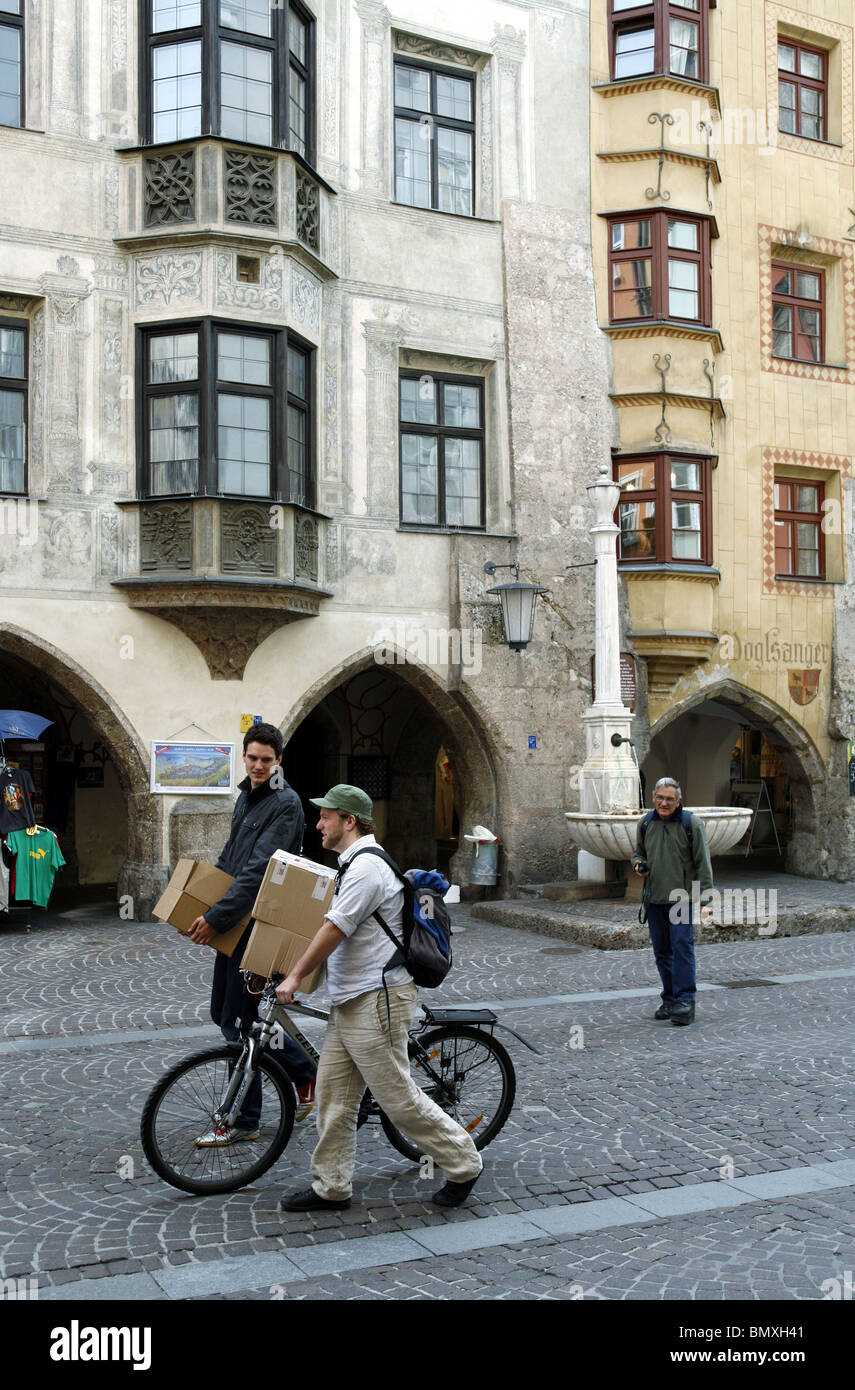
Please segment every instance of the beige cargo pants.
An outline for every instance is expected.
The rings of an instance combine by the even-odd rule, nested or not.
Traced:
[[[391,1040],[384,991],[372,991],[332,1008],[317,1073],[316,1112],[319,1140],[312,1157],[313,1189],[326,1200],[343,1200],[351,1195],[356,1143],[356,1123],[360,1099],[366,1086],[394,1124],[440,1167],[450,1181],[469,1181],[481,1171],[482,1161],[470,1135],[419,1089],[410,1075],[407,1051],[408,1030],[417,1006],[418,990],[412,983],[388,988]]]

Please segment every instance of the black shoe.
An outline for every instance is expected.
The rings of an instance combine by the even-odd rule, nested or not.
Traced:
[[[279,1205],[281,1210],[291,1212],[301,1212],[327,1210],[331,1211],[344,1210],[350,1207],[352,1199],[335,1200],[323,1199],[311,1187],[282,1198]]]
[[[461,1205],[467,1198],[481,1174],[480,1173],[471,1179],[463,1182],[447,1181],[444,1186],[433,1195],[432,1202],[438,1206],[447,1207],[455,1207]]]
[[[672,1024],[676,1026],[685,1026],[694,1022],[695,1012],[695,1006],[694,1001],[679,1001],[672,1007],[671,1018]]]
[[[662,1003],[653,1016],[655,1020],[666,1020],[672,1018],[673,1005],[664,1003]]]

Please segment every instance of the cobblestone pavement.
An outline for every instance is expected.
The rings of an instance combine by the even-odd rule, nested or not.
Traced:
[[[159,924],[134,924],[77,912],[0,932],[0,1080],[13,1118],[0,1145],[7,1195],[0,1200],[0,1246],[3,1278],[37,1278],[43,1294],[98,1296],[96,1280],[115,1297],[347,1299],[756,1299],[821,1300],[824,1283],[855,1269],[855,1165],[853,1107],[852,1040],[855,1017],[855,936],[849,934],[747,941],[698,947],[698,1017],[688,1030],[652,1022],[658,986],[650,952],[605,953],[479,922],[456,908],[455,970],[429,1003],[502,1001],[501,1018],[541,1049],[538,1057],[506,1035],[518,1074],[517,1105],[487,1154],[485,1172],[465,1208],[443,1214],[428,1201],[439,1179],[428,1183],[375,1132],[360,1135],[353,1207],[343,1214],[285,1215],[276,1209],[281,1190],[305,1185],[314,1134],[311,1121],[300,1127],[279,1163],[252,1187],[226,1197],[190,1198],[166,1186],[147,1169],[137,1129],[144,1098],[165,1066],[219,1036],[206,1019],[212,956]],[[637,1215],[627,1204],[653,1194],[715,1184],[832,1163],[851,1175],[837,1186],[819,1176],[820,1191],[758,1184],[724,1209]],[[571,1209],[617,1197],[615,1225],[569,1234],[530,1226],[551,1208]],[[422,1257],[395,1254],[407,1232],[431,1246]],[[283,1255],[298,1272],[282,1286],[270,1273]],[[464,1222],[458,1251],[442,1233]]]

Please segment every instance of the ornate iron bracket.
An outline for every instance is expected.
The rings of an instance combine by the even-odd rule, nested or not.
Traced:
[[[665,157],[665,125],[674,126],[675,118],[669,113],[663,113],[651,112],[648,117],[648,123],[652,124],[659,121],[661,125],[661,135],[657,189],[647,188],[645,196],[652,201],[659,198],[665,201],[670,201],[671,194],[662,188],[662,180]]]
[[[668,444],[672,443],[672,434],[667,422],[666,410],[667,404],[667,375],[671,368],[671,355],[655,353],[653,358],[655,368],[661,379],[661,390],[663,395],[661,420],[655,431],[654,442]],[[663,361],[665,365],[660,365]]]
[[[713,212],[713,204],[710,195],[711,171],[711,145],[712,125],[704,121],[699,121],[697,127],[700,132],[706,134],[707,147],[706,184],[706,196],[708,209]]]
[[[711,450],[715,450],[715,432],[714,428],[715,416],[715,366],[714,359],[703,359],[703,366],[704,372],[710,383],[710,438]]]

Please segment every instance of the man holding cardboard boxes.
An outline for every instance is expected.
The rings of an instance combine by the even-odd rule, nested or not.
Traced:
[[[363,852],[376,844],[373,832],[373,803],[363,790],[342,783],[312,803],[320,808],[319,824],[324,848],[339,854],[339,887],[319,931],[275,993],[282,1004],[291,1002],[302,981],[325,960],[331,1010],[317,1075],[317,1121],[319,1140],[312,1157],[313,1186],[281,1199],[283,1211],[342,1210],[350,1206],[359,1102],[366,1085],[391,1120],[444,1170],[448,1180],[432,1199],[438,1205],[452,1208],[465,1200],[482,1170],[481,1158],[470,1135],[427,1096],[411,1078],[408,1059],[408,1032],[418,1001],[418,990],[404,965],[387,971],[388,1005],[384,994],[383,970],[391,956],[390,942],[373,914],[381,915],[395,936],[401,936],[404,895],[399,878],[377,854]]]
[[[217,933],[225,933],[247,916],[252,907],[272,853],[279,848],[298,853],[302,845],[304,818],[299,798],[278,772],[284,744],[280,729],[260,722],[246,732],[242,746],[247,777],[239,784],[240,796],[235,806],[229,838],[215,866],[235,878],[225,895],[193,922],[188,935],[197,943],[210,944]],[[237,1042],[257,1017],[258,999],[247,993],[240,972],[243,955],[251,926],[231,955],[216,954],[210,1014],[228,1042]],[[249,1091],[240,1117],[233,1130],[213,1130],[195,1141],[203,1148],[257,1139],[261,1108],[261,1081],[259,1076]],[[287,1036],[276,1056],[298,1089],[298,1118],[304,1118],[314,1103],[314,1068]]]

